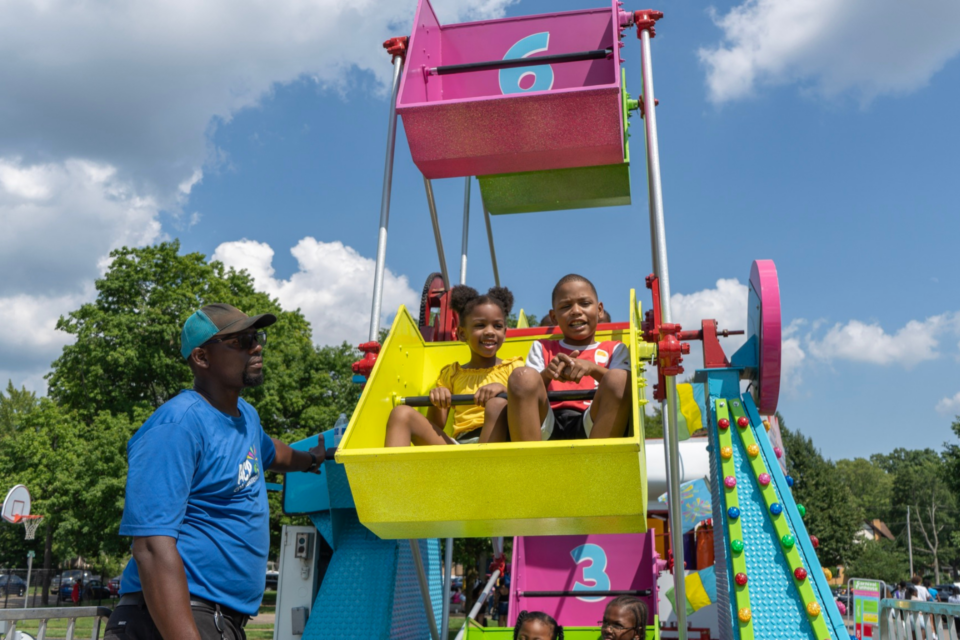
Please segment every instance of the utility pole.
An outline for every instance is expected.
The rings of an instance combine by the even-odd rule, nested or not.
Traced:
[[[910,511],[910,507],[908,504],[907,511],[907,538],[908,544],[909,564],[910,576],[912,577],[914,574],[914,568],[912,546],[911,528]]]

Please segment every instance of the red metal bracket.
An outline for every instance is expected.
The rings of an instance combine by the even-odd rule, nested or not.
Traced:
[[[409,41],[408,36],[403,36],[401,37],[394,37],[387,40],[383,43],[383,46],[392,57],[393,61],[398,57],[405,61],[405,58]]]
[[[641,118],[645,118],[645,101],[643,95],[639,96],[637,101],[638,103],[638,108]],[[654,105],[655,107],[659,105],[659,99],[655,98]]]
[[[637,28],[637,33],[638,39],[643,30],[649,30],[650,38],[655,38],[655,22],[664,17],[663,12],[649,9],[647,10],[634,11],[634,23]]]
[[[352,364],[352,370],[354,374],[361,375],[368,379],[377,359],[381,346],[379,342],[373,341],[360,344],[357,348],[365,355],[360,359]]]
[[[654,398],[662,401],[665,397],[665,387],[664,382],[666,376],[675,376],[683,373],[684,369],[681,365],[683,360],[682,356],[690,353],[690,344],[679,341],[678,336],[682,331],[682,327],[678,324],[672,323],[662,323],[659,279],[651,273],[646,279],[646,287],[652,291],[653,303],[653,309],[646,312],[645,319],[641,325],[644,341],[657,344],[658,354],[658,382],[654,387]]]

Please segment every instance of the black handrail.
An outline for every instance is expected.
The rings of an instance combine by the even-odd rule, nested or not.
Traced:
[[[441,75],[490,70],[521,67],[547,65],[547,64],[573,62],[600,59],[604,59],[613,54],[613,49],[599,49],[571,53],[546,55],[527,58],[515,58],[511,59],[447,65],[430,68],[429,72],[433,75]]]

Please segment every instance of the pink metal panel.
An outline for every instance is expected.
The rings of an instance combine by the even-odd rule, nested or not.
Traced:
[[[615,596],[590,596],[590,590],[651,590],[651,596],[641,596],[652,615],[657,613],[656,578],[654,531],[643,534],[618,534],[575,536],[529,536],[514,538],[510,601],[508,625],[513,626],[521,610],[547,612],[565,626],[594,626],[602,618],[605,607]],[[579,595],[562,597],[528,597],[522,594],[532,591],[577,591]]]
[[[758,336],[760,340],[758,369],[759,391],[756,398],[759,412],[764,415],[770,415],[776,411],[780,389],[782,324],[779,286],[776,268],[773,260],[755,260],[752,265],[749,279],[751,288],[759,298],[760,307],[759,314],[760,327]],[[757,311],[751,306],[750,317],[756,316]]]
[[[414,161],[427,178],[496,174],[622,163],[624,154],[619,78],[619,29],[617,8],[585,10],[444,26],[439,25],[428,0],[420,0],[397,104]],[[438,76],[424,72],[436,66],[503,59],[517,43],[533,38],[547,45],[531,51],[530,57],[611,48],[613,52],[609,59],[554,64],[530,68],[524,77],[502,75],[499,69]],[[543,91],[532,85],[543,78]]]

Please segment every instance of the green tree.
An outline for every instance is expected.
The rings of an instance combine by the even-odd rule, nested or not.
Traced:
[[[957,496],[950,488],[948,478],[948,463],[933,449],[911,450],[899,448],[886,455],[875,454],[870,459],[893,476],[893,508],[906,522],[906,510],[910,506],[910,529],[915,552],[927,557],[934,574],[936,582],[940,582],[941,565],[958,553],[950,534],[957,529]]]
[[[907,555],[903,547],[895,541],[882,539],[878,541],[871,540],[860,542],[854,547],[854,551],[845,568],[845,574],[849,577],[858,577],[879,579],[889,584],[895,584],[909,574],[909,564]]]
[[[39,401],[35,393],[23,387],[19,390],[15,388],[11,379],[5,391],[0,393],[0,439],[16,432],[20,427],[24,419],[37,405]]]
[[[880,467],[869,460],[862,458],[857,458],[853,460],[839,460],[836,464],[837,476],[840,482],[850,488],[855,502],[866,519],[879,519],[886,521],[891,515],[891,504],[893,496],[893,476]]]
[[[863,517],[850,488],[841,482],[835,466],[831,461],[825,460],[810,438],[787,428],[785,419],[778,413],[782,438],[786,454],[788,474],[794,479],[793,495],[797,502],[805,506],[807,515],[804,520],[809,533],[816,536],[820,541],[818,555],[824,565],[844,564],[854,555],[855,535],[862,523]]]

